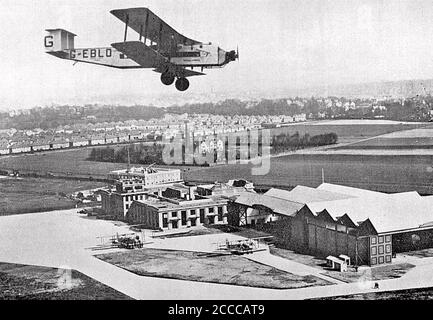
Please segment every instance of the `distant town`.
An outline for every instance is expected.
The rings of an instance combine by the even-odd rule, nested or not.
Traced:
[[[133,142],[134,141],[153,141],[173,137],[183,130],[187,121],[190,131],[199,136],[266,128],[273,128],[300,122],[329,119],[381,119],[405,121],[431,121],[433,117],[433,97],[428,95],[402,99],[398,98],[368,99],[350,99],[333,97],[321,98],[294,98],[270,100],[265,99],[249,101],[227,100],[216,103],[203,103],[161,108],[142,106],[133,106],[129,107],[93,105],[81,106],[60,106],[12,111],[0,114],[0,155],[41,151],[79,147]]]

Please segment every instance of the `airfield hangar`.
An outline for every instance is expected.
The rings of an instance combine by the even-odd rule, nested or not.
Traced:
[[[298,252],[323,257],[330,255],[337,256],[343,254],[349,256],[356,265],[368,265],[372,266],[391,263],[396,253],[423,249],[433,247],[433,196],[422,197],[416,192],[389,194],[325,183],[316,188],[298,186],[291,191],[271,189],[264,194],[242,194],[228,205],[228,223],[235,226],[249,226],[272,234],[281,245]]]

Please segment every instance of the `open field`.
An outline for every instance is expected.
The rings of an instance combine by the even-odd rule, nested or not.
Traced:
[[[325,175],[325,182],[386,192],[417,191],[422,194],[433,194],[433,156],[400,156],[384,155],[374,156],[319,154],[300,155],[295,154],[270,159],[270,170],[268,174],[260,176],[253,176],[251,170],[253,166],[244,164],[223,165],[209,168],[196,169],[185,173],[185,178],[192,181],[203,182],[225,181],[238,178],[246,179],[260,186],[272,186],[293,187],[297,185],[316,187],[322,183],[322,167]]]
[[[332,148],[334,150],[351,150],[358,149],[362,150],[377,149],[433,149],[433,129],[431,125],[424,128],[400,131],[378,136],[378,137],[350,144],[349,145]]]
[[[333,132],[337,134],[340,142],[350,142],[362,139],[373,137],[398,131],[407,130],[426,126],[429,123],[406,123],[387,121],[389,122],[361,120],[354,121],[348,120],[340,121],[341,120],[329,121],[308,122],[300,124],[295,124],[271,130],[273,134],[288,133],[293,134],[297,132],[301,135],[307,133],[311,136]]]
[[[55,179],[31,178],[13,178],[7,177],[0,180],[0,215],[5,215],[16,214],[75,208],[76,202],[64,196],[80,190],[85,190],[92,189],[104,186],[104,184],[99,182]]]
[[[21,155],[0,157],[0,169],[17,170],[24,172],[35,172],[43,175],[48,173],[56,175],[68,175],[87,177],[102,178],[106,178],[109,171],[115,170],[121,168],[126,168],[126,164],[98,163],[85,160],[92,149],[85,148],[83,149],[77,149],[61,151],[50,152]]]
[[[69,270],[37,266],[5,263],[0,263],[0,299],[5,300],[16,300],[20,299],[31,300],[125,300],[130,300],[131,298],[75,270]]]
[[[376,190],[387,192],[410,191],[415,190],[424,194],[433,194],[432,178],[433,166],[433,156],[429,155],[414,156],[410,155],[397,157],[392,155],[355,155],[332,154],[332,151],[326,151],[326,154],[294,154],[272,158],[269,173],[262,176],[251,176],[251,165],[225,165],[207,168],[195,167],[180,168],[185,169],[184,179],[199,182],[225,181],[235,178],[241,178],[250,180],[260,186],[277,186],[289,188],[300,184],[315,187],[321,183],[321,172],[324,168],[326,182]],[[56,175],[69,175],[77,178],[81,177],[86,178],[90,177],[105,179],[109,171],[127,168],[127,164],[94,162],[86,160],[91,148],[27,155],[9,156],[0,157],[0,169],[15,169],[24,172],[36,172],[43,175],[49,173]],[[272,129],[273,133],[288,133],[292,134],[297,131],[302,134],[307,132],[311,135],[333,132],[337,133],[340,141],[352,142],[387,133],[396,134],[407,134],[405,130],[427,126],[431,124],[389,122],[385,123],[372,121],[342,122],[337,121],[315,122],[300,124],[295,124],[280,128]]]
[[[384,292],[369,293],[363,294],[358,294],[342,296],[329,297],[325,298],[311,299],[314,300],[431,300],[433,297],[433,288],[427,288],[425,289],[413,289],[403,290]]]
[[[431,149],[433,148],[433,137],[404,138],[385,138],[379,137],[356,143],[345,146],[332,148],[332,150],[342,150],[359,149],[363,150],[376,149]]]
[[[300,276],[279,270],[272,267],[251,261],[242,257],[229,255],[211,256],[202,253],[183,251],[175,251],[152,249],[143,249],[126,252],[120,252],[108,254],[96,255],[99,259],[140,275],[193,281],[219,283],[266,288],[287,289],[326,285],[331,284],[324,280],[313,276]]]
[[[78,149],[50,152],[10,156],[0,156],[0,170],[18,170],[24,173],[36,173],[43,176],[49,174],[57,176],[80,178],[87,178],[91,177],[97,179],[106,179],[109,172],[114,170],[127,169],[127,163],[114,163],[87,161],[88,154],[91,152],[91,148],[85,148],[83,149]],[[186,167],[190,170],[194,170],[194,167]],[[143,166],[138,164],[137,166]]]
[[[272,158],[270,164],[270,172],[262,176],[252,176],[251,171],[252,166],[241,164],[210,167],[189,167],[184,174],[186,180],[201,182],[229,181],[229,179],[240,178],[249,180],[258,185],[268,186],[292,187],[299,184],[313,187],[317,187],[321,182],[321,170],[324,169],[326,182],[387,192],[417,191],[423,194],[433,194],[433,156],[425,155],[407,155],[403,156],[385,155],[353,155],[333,154],[329,151],[329,154],[295,154]],[[0,169],[16,169],[44,173],[49,172],[63,174],[70,171],[74,176],[83,177],[106,178],[108,171],[125,168],[127,164],[106,163],[86,161],[87,150],[73,150],[71,151],[47,153],[46,155],[39,154],[30,156],[0,157]]]

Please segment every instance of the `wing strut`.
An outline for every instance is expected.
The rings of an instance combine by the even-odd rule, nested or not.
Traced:
[[[148,26],[149,20],[149,11],[148,9],[146,14],[145,29],[145,34],[144,32],[145,43],[146,45],[147,39]]]
[[[127,15],[126,18],[125,29],[124,38],[124,42],[126,42],[127,38],[128,27],[129,19],[129,15]]]
[[[163,26],[162,22],[160,22],[159,35],[158,47],[160,50],[161,46],[162,34]]]

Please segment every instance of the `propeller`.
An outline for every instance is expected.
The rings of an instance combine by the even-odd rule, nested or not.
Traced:
[[[240,60],[239,57],[239,46],[237,46],[236,55],[237,59]]]

